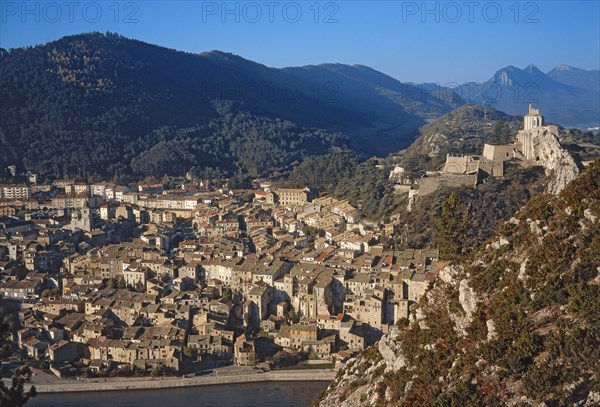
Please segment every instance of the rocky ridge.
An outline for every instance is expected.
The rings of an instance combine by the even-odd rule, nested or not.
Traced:
[[[483,405],[546,406],[562,405],[595,406],[600,400],[600,310],[600,160],[597,160],[557,195],[542,195],[534,198],[499,229],[494,238],[459,262],[446,267],[418,305],[412,307],[409,320],[402,319],[378,343],[347,363],[317,402],[321,406],[343,406],[444,405],[477,406]]]
[[[549,177],[549,182],[547,188],[548,193],[556,195],[562,191],[568,183],[575,179],[579,173],[579,169],[573,157],[561,146],[557,136],[548,132],[539,132],[534,134],[532,141],[532,145],[534,156],[538,157],[540,162],[544,168],[545,172]]]

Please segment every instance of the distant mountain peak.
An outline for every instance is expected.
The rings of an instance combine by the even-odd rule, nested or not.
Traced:
[[[511,72],[521,71],[522,70],[513,65],[509,65],[505,67],[500,69],[498,72],[499,73],[504,71]]]
[[[535,64],[530,64],[523,70],[530,73],[534,73],[541,72]]]
[[[468,103],[487,103],[502,111],[512,114],[522,114],[527,111],[528,103],[534,103],[543,107],[544,115],[551,121],[565,126],[576,127],[593,127],[597,126],[599,115],[598,99],[600,92],[600,71],[596,70],[589,71],[564,64],[546,73],[542,72],[536,65],[532,64],[521,69],[512,65],[505,66],[496,71],[492,77],[486,81],[478,84],[465,83],[457,89],[457,93],[463,97]]]
[[[511,65],[498,71],[495,76],[496,79],[503,85],[512,85],[512,75],[521,71],[517,68]]]
[[[563,64],[554,69],[556,70],[555,71],[563,72],[566,71],[571,71],[576,69],[569,65]]]
[[[494,75],[493,80],[503,85],[511,85],[514,77],[517,76],[523,72],[520,68],[514,66],[514,65],[510,65],[505,67],[498,70]]]

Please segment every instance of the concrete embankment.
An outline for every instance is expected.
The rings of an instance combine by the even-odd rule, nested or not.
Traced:
[[[85,382],[69,380],[61,383],[51,384],[35,384],[36,390],[40,393],[100,391],[131,390],[156,389],[168,388],[245,383],[289,381],[330,381],[335,377],[335,372],[330,370],[309,370],[305,371],[282,371],[274,372],[216,376],[207,376],[191,378],[145,378],[145,380],[113,380],[109,379],[105,382]]]

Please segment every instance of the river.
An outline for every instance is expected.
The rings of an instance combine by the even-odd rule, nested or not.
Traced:
[[[55,393],[40,394],[28,402],[25,407],[155,407],[304,407],[308,406],[313,399],[328,386],[327,382],[267,382],[263,383],[250,383],[230,385],[221,385],[167,389],[146,390],[109,391],[103,392]]]

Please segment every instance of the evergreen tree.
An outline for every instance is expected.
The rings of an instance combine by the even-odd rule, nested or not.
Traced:
[[[438,241],[440,253],[440,258],[444,260],[452,259],[461,253],[467,236],[466,227],[468,223],[467,212],[460,199],[456,193],[451,193],[447,199],[442,202],[440,211],[434,215],[435,224],[438,232]]]
[[[31,376],[31,369],[27,366],[16,370],[12,378],[11,386],[9,387],[2,381],[0,379],[0,405],[3,407],[20,407],[25,405],[30,398],[38,396],[35,386],[31,386],[29,392],[24,390],[25,383]]]
[[[487,139],[488,144],[499,145],[508,144],[512,143],[514,137],[510,128],[507,122],[503,121],[498,121],[495,125],[492,133],[488,140]]]

